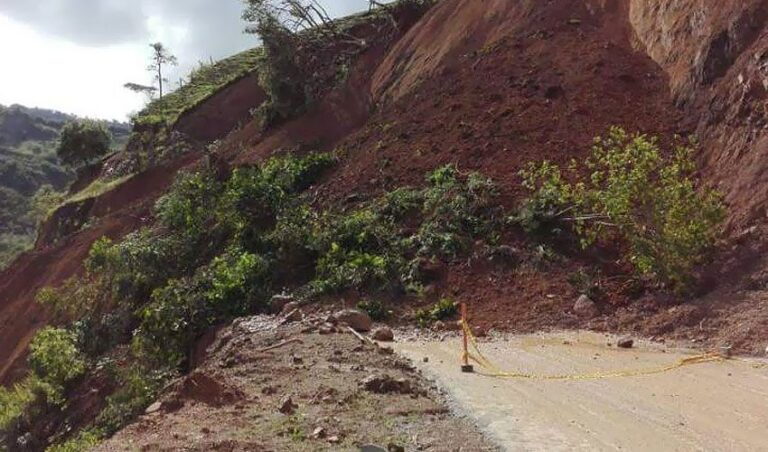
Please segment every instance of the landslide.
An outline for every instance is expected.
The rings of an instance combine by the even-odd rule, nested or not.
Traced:
[[[404,17],[391,41],[373,45],[351,65],[347,79],[327,92],[299,116],[265,132],[253,121],[234,127],[241,119],[225,109],[203,107],[204,115],[225,116],[200,140],[220,135],[223,123],[235,128],[219,143],[217,158],[238,165],[250,165],[280,151],[336,150],[340,163],[311,190],[314,205],[352,207],[361,200],[404,185],[423,186],[424,173],[451,162],[463,171],[478,170],[499,184],[502,204],[513,209],[524,196],[518,173],[528,162],[546,159],[562,165],[587,157],[594,139],[614,124],[667,139],[696,132],[701,142],[698,158],[704,182],[717,184],[726,196],[730,213],[728,236],[700,299],[686,301],[651,292],[637,297],[615,280],[627,271],[616,266],[614,253],[569,255],[549,264],[499,268],[476,256],[437,268],[435,280],[420,306],[447,296],[472,303],[473,323],[482,331],[491,328],[526,331],[555,327],[632,331],[661,338],[692,338],[705,346],[730,342],[738,352],[758,352],[768,339],[768,312],[764,306],[768,277],[760,236],[768,187],[762,179],[764,120],[761,101],[767,88],[762,75],[764,12],[763,2],[592,0],[512,1],[442,0],[422,17]],[[153,201],[163,192],[177,170],[191,162],[176,160],[148,194],[138,190],[122,208],[112,208],[96,224],[25,256],[3,274],[0,289],[1,378],[7,383],[17,377],[27,343],[36,329],[47,321],[45,313],[33,303],[34,292],[76,273],[92,241],[103,235],[118,237],[138,227]],[[583,269],[599,269],[606,276],[597,319],[582,319],[573,313],[573,303],[579,292],[570,278]],[[536,253],[524,236],[515,233],[506,238],[525,259]],[[410,316],[413,306],[398,306],[398,313]],[[241,98],[232,92],[211,99]],[[256,104],[262,95],[250,91]]]

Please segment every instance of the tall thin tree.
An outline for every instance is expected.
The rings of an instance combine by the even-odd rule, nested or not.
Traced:
[[[167,66],[176,66],[178,63],[177,59],[160,41],[149,45],[153,49],[153,53],[151,63],[148,67],[147,70],[154,73],[154,78],[157,84],[159,98],[162,99],[164,92],[164,83],[169,81],[164,76],[164,68]]]

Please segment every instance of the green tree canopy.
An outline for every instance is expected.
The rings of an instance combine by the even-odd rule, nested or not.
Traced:
[[[110,133],[105,126],[97,121],[87,119],[70,122],[62,128],[59,144],[57,150],[57,154],[63,163],[70,166],[77,166],[88,163],[106,154],[110,148],[112,137]]]

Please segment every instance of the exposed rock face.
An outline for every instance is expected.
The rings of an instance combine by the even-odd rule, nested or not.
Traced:
[[[677,104],[685,109],[694,122],[692,128],[702,143],[701,161],[705,179],[723,191],[731,210],[729,221],[730,232],[734,234],[765,217],[768,200],[768,185],[764,178],[768,171],[768,115],[762,107],[768,94],[768,37],[764,33],[768,19],[768,3],[758,0],[726,2],[714,0],[630,0],[629,19],[635,31],[639,47],[646,51],[668,74],[672,93]]]

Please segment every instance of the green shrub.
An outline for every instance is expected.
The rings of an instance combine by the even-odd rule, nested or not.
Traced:
[[[184,238],[192,244],[197,244],[211,225],[214,212],[213,207],[217,206],[222,188],[220,184],[209,170],[192,173],[184,173],[177,178],[168,194],[162,197],[158,202],[156,208],[156,214],[161,224]]]
[[[22,414],[28,405],[35,399],[37,394],[41,392],[45,393],[50,392],[48,385],[44,384],[36,376],[32,375],[26,378],[9,389],[0,386],[0,431],[8,430],[12,425]]]
[[[497,229],[497,210],[495,202],[498,190],[491,181],[477,173],[468,174],[465,181],[461,180],[457,169],[451,165],[436,169],[426,177],[431,185],[424,193],[424,203],[422,209],[423,220],[417,238],[420,245],[419,254],[423,256],[452,258],[467,250],[473,239],[481,236],[485,238],[494,237],[491,233]]]
[[[163,287],[155,290],[150,303],[141,310],[141,323],[135,337],[136,345],[143,354],[171,368],[183,363],[192,344],[208,328],[222,322],[266,307],[270,270],[268,262],[257,255],[236,250],[214,259],[210,265],[199,270],[194,277],[170,281]]]
[[[86,369],[86,362],[77,347],[77,336],[66,329],[48,327],[39,331],[31,341],[30,348],[29,363],[30,367],[43,382],[50,384],[55,391],[52,398],[58,399],[62,396],[67,385],[73,380],[83,375]],[[58,403],[60,400],[52,400]]]
[[[422,309],[417,311],[415,317],[420,326],[424,327],[433,322],[447,319],[455,315],[458,311],[458,304],[451,299],[447,298],[443,298],[429,309]]]
[[[359,302],[356,306],[359,310],[366,312],[374,321],[381,321],[385,320],[391,316],[391,311],[387,309],[383,303],[379,301],[374,301],[364,300]]]
[[[96,121],[86,119],[67,123],[61,130],[60,135],[60,141],[57,150],[57,155],[64,164],[74,166],[89,163],[106,154],[110,149],[112,136],[103,123]]]
[[[578,165],[572,164],[575,183],[567,182],[558,167],[547,162],[531,166],[521,173],[524,185],[535,193],[523,207],[520,222],[526,230],[534,230],[545,224],[558,224],[560,229],[571,227],[580,237],[582,246],[587,247],[599,240],[624,242],[628,245],[626,258],[639,274],[652,276],[663,284],[682,290],[688,286],[694,268],[703,262],[717,239],[726,211],[716,191],[696,187],[693,179],[694,167],[691,147],[677,146],[667,155],[660,150],[657,139],[641,135],[629,135],[621,129],[613,127],[605,138],[597,139],[590,158],[582,166],[590,173],[588,178],[579,178]]]
[[[47,448],[45,452],[82,452],[90,450],[96,446],[97,446],[104,436],[100,430],[96,429],[87,429],[78,433],[72,438],[60,444],[53,445]]]
[[[118,390],[106,399],[107,404],[103,411],[98,415],[95,423],[98,428],[106,436],[112,435],[137,416],[145,411],[148,406],[155,401],[159,392],[169,379],[170,374],[164,371],[154,370],[137,364],[133,364],[120,371],[118,378]]]

